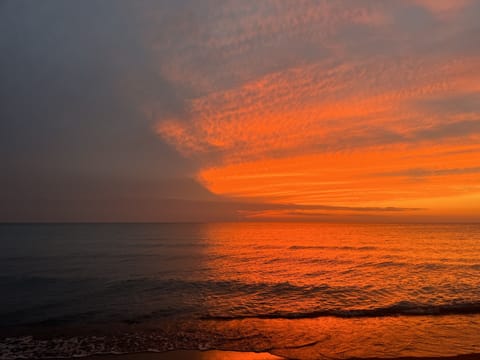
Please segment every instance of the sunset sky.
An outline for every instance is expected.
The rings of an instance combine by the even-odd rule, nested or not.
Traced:
[[[265,0],[259,1],[21,1],[0,1],[0,152],[2,158],[0,184],[0,221],[193,221],[244,220],[396,222],[450,221],[457,222],[480,221],[480,0],[342,1]]]

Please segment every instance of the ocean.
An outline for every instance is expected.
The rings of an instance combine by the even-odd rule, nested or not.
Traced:
[[[209,223],[201,224],[0,224],[0,359],[64,357],[182,349],[214,349],[265,352],[296,359],[345,359],[359,357],[443,356],[480,353],[480,224],[377,224],[269,223]]]

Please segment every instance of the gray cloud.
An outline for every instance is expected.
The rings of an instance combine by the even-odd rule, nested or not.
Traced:
[[[435,114],[441,113],[443,116],[455,114],[470,113],[476,114],[480,109],[480,93],[463,93],[461,94],[454,94],[438,97],[418,100],[414,102],[415,106],[420,109]]]
[[[136,13],[133,2],[115,1],[96,2],[30,1],[5,1],[0,3],[0,105],[0,151],[2,158],[2,184],[0,191],[2,213],[8,215],[17,207],[28,213],[27,206],[39,212],[57,214],[68,208],[75,208],[77,199],[94,197],[91,192],[102,198],[104,189],[121,188],[124,193],[138,193],[137,187],[146,181],[158,184],[156,188],[157,193],[165,177],[187,177],[193,174],[195,167],[191,161],[183,158],[154,134],[152,116],[141,109],[147,101],[156,118],[163,116],[182,116],[184,95],[156,70],[158,58],[153,56],[143,40],[142,14]],[[46,207],[44,211],[30,204],[39,200],[57,204],[60,209]],[[105,201],[102,206],[112,207]]]
[[[406,133],[397,132],[380,127],[372,127],[358,128],[356,133],[355,129],[346,133],[331,134],[332,139],[336,139],[330,145],[328,141],[315,147],[324,150],[337,150],[367,147],[370,146],[395,144],[402,143],[415,143],[423,141],[440,141],[452,138],[464,138],[474,136],[480,134],[480,120],[466,120],[462,121],[453,121],[434,125],[429,127],[425,127]]]
[[[392,208],[302,207],[294,205],[264,205],[230,202],[213,194],[191,179],[200,165],[198,158],[186,159],[151,130],[157,121],[170,118],[191,123],[190,100],[235,87],[269,74],[325,61],[333,67],[361,63],[345,73],[341,83],[354,79],[335,94],[339,99],[360,92],[365,82],[370,90],[383,86],[396,70],[385,69],[393,64],[381,60],[401,54],[478,54],[478,2],[460,11],[459,20],[447,26],[425,9],[405,2],[349,1],[344,3],[316,1],[300,5],[295,2],[244,1],[241,10],[218,1],[133,1],[115,0],[67,2],[60,0],[0,0],[0,145],[2,173],[0,184],[0,219],[59,220],[91,219],[118,220],[167,219],[237,219],[238,211],[287,210],[297,211],[310,210],[371,212],[393,212],[413,209]],[[311,150],[321,151],[472,136],[480,133],[480,122],[472,120],[451,122],[446,116],[444,123],[402,133],[381,126],[350,126],[348,131],[333,132],[297,149],[286,149],[289,156]],[[424,109],[443,110],[446,114],[477,110],[478,94],[428,100],[414,104]],[[308,86],[306,92],[290,100],[300,109],[322,89]],[[387,22],[379,25],[369,19],[378,8],[388,17]],[[314,79],[307,76],[305,83],[318,83],[329,76],[321,70]],[[283,156],[282,149],[267,146],[266,155]],[[273,99],[282,103],[281,93],[290,91],[286,85]],[[333,74],[324,87],[337,86]],[[367,66],[362,61],[374,61],[374,68]],[[236,110],[227,103],[226,112]],[[259,99],[246,99],[246,105]],[[218,159],[222,154],[206,155]],[[352,125],[359,119],[347,119]],[[292,92],[306,90],[294,88]]]
[[[436,140],[444,139],[448,138],[465,137],[476,135],[480,133],[480,120],[466,120],[462,121],[454,121],[442,124],[440,124],[427,128],[420,129],[407,136],[407,139],[411,141]]]

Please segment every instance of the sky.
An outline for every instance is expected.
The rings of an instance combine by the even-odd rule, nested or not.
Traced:
[[[64,1],[0,0],[0,222],[302,221],[355,222],[480,222],[480,0],[325,1],[279,0]]]

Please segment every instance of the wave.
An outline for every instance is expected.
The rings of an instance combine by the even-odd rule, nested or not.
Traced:
[[[197,297],[212,295],[247,296],[252,295],[256,296],[277,297],[288,299],[294,295],[296,300],[304,299],[309,300],[314,296],[321,296],[324,300],[329,296],[336,296],[339,300],[348,298],[353,299],[360,296],[378,300],[379,292],[386,292],[387,297],[395,294],[389,292],[389,288],[380,288],[372,284],[357,285],[349,284],[344,285],[323,283],[292,283],[288,281],[280,282],[250,282],[229,279],[219,280],[158,279],[153,277],[143,277],[127,279],[112,279],[88,277],[67,277],[29,276],[25,277],[9,276],[0,276],[0,287],[6,290],[7,295],[0,299],[0,304],[6,305],[1,301],[10,298],[27,297],[33,288],[37,290],[48,289],[47,295],[56,295],[58,300],[70,298],[66,295],[79,296],[86,294],[90,296],[113,297],[123,297],[133,293],[144,296],[152,296],[170,294],[175,294],[183,296],[187,294]],[[453,293],[444,294],[445,289],[431,286],[417,289],[431,295],[438,291],[442,292],[442,296],[449,295],[455,305],[444,305],[446,306],[458,306],[462,299],[453,299]],[[393,309],[409,309],[412,303],[403,301],[392,306]],[[478,293],[475,287],[467,287],[462,290]],[[423,308],[431,305],[419,305]],[[344,271],[353,271],[353,269],[347,269]]]
[[[435,316],[480,314],[480,302],[471,302],[435,305],[419,304],[403,301],[390,306],[366,309],[327,309],[303,312],[276,312],[256,314],[232,315],[208,315],[201,318],[205,320],[240,320],[252,318],[253,319],[308,319],[324,317],[351,318],[366,318],[381,317],[404,316]]]
[[[354,318],[400,316],[480,314],[480,300],[476,287],[457,288],[442,288],[426,287],[418,289],[413,293],[393,293],[387,288],[378,288],[373,285],[353,286],[322,283],[312,284],[293,284],[289,282],[274,283],[266,282],[245,282],[237,280],[193,280],[142,278],[111,280],[90,278],[10,277],[0,276],[0,286],[6,294],[0,298],[0,328],[14,325],[57,324],[74,324],[83,322],[102,323],[115,319],[127,323],[142,323],[151,320],[169,318],[184,318],[230,320],[250,318],[269,319],[300,319],[324,317]],[[390,305],[394,299],[407,300]],[[289,311],[299,308],[304,311]],[[104,304],[112,304],[107,309]],[[41,295],[31,297],[32,293]]]
[[[328,246],[316,245],[308,246],[294,245],[287,248],[290,250],[345,250],[364,251],[368,251],[377,250],[378,248],[374,246],[363,246],[359,247],[351,246]]]

